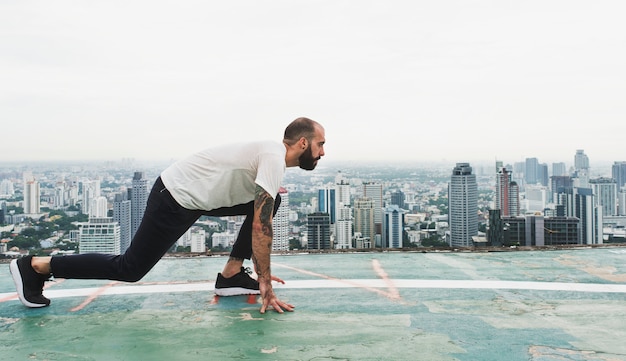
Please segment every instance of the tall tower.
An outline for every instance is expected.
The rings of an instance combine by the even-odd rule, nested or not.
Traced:
[[[391,194],[391,203],[392,205],[396,205],[401,209],[405,209],[405,194],[401,190],[397,190],[392,193]]]
[[[335,248],[340,249],[348,249],[352,248],[352,236],[353,224],[352,209],[348,206],[341,205],[338,211],[338,218],[335,225]]]
[[[592,189],[588,188],[582,188],[574,187],[565,193],[561,193],[558,198],[565,211],[565,216],[570,217],[575,217],[580,220],[581,230],[581,239],[580,244],[603,244],[603,231],[602,224],[603,222],[602,207],[595,205],[594,197]]]
[[[472,169],[468,163],[457,163],[452,172],[448,193],[449,207],[450,246],[471,247],[473,244],[472,237],[478,235],[478,201],[476,176],[472,173]]]
[[[113,220],[119,224],[120,228],[120,250],[122,254],[127,250],[131,242],[131,202],[128,198],[127,194],[125,193],[119,193],[115,195],[113,206]]]
[[[338,206],[342,205],[347,206],[351,205],[350,185],[349,182],[339,175],[336,180],[335,186],[336,192],[336,201]]]
[[[89,217],[94,218],[104,218],[108,216],[108,205],[107,198],[102,196],[98,196],[91,200],[91,204],[89,210]]]
[[[308,249],[311,250],[331,249],[330,222],[330,217],[327,213],[315,212],[307,215],[307,225]]]
[[[374,203],[373,207],[374,209],[374,214],[375,234],[382,234],[382,221],[383,199],[382,184],[374,182],[364,182],[362,195],[371,199]],[[371,238],[372,242],[374,243],[375,239]]]
[[[625,186],[626,186],[626,161],[616,161],[612,166],[612,178],[615,179],[618,190]]]
[[[131,200],[131,239],[136,234],[144,214],[147,202],[148,194],[148,180],[144,176],[144,172],[135,172],[132,180]]]
[[[25,214],[36,214],[40,213],[40,183],[33,178],[24,180],[24,195],[23,206]]]
[[[552,164],[552,176],[563,176],[567,175],[567,171],[566,166],[564,162],[558,162]]]
[[[589,182],[593,191],[595,205],[602,207],[603,216],[615,216],[618,214],[617,203],[617,185],[614,179],[603,177],[592,179]]]
[[[524,173],[525,177],[525,183],[528,184],[536,184],[539,180],[538,176],[539,178],[538,172],[539,166],[538,159],[536,158],[526,158],[525,163],[525,169]]]
[[[284,188],[280,186],[279,192],[281,198],[281,202],[276,214],[273,218],[272,224],[273,232],[272,251],[289,251],[289,192]]]
[[[101,195],[100,184],[100,180],[82,180],[80,184],[81,184],[81,194],[82,196],[81,201],[82,203],[81,212],[88,215],[92,213],[90,208],[92,204],[92,200]]]
[[[359,233],[369,242],[370,246],[374,245],[375,237],[374,210],[374,202],[371,198],[365,197],[355,199],[354,204],[354,231]]]
[[[328,213],[330,216],[330,220],[331,224],[335,224],[337,217],[337,204],[335,194],[335,189],[326,187],[318,190],[318,212]]]
[[[512,172],[507,170],[505,167],[502,167],[497,174],[496,183],[496,190],[495,209],[499,209],[501,216],[519,216],[520,211],[519,188],[517,184],[511,180]]]
[[[386,208],[385,207],[383,226],[383,248],[387,247],[392,248],[402,248],[403,242],[403,217],[404,211],[396,205],[392,205]]]
[[[575,166],[575,177],[577,180],[576,186],[583,188],[589,188],[589,174],[590,165],[588,156],[584,152],[584,150],[580,149],[576,151],[574,162]]]

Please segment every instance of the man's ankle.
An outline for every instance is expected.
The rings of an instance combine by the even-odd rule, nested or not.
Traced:
[[[224,267],[223,271],[221,272],[223,277],[228,278],[229,278],[239,273],[243,264],[244,259],[240,258],[232,257],[231,256]]]
[[[50,275],[50,257],[32,257],[31,262],[31,267],[39,274],[46,276]]]

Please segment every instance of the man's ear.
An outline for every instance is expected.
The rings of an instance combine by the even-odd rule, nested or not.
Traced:
[[[302,149],[306,149],[308,142],[306,138],[305,137],[301,137],[299,142],[302,148]]]

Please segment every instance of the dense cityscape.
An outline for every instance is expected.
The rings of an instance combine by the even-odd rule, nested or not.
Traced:
[[[573,245],[594,245],[624,242],[626,221],[626,161],[615,161],[608,168],[593,167],[583,150],[577,150],[571,163],[559,162],[548,165],[533,157],[511,164],[496,160],[490,164],[474,164],[463,162],[444,164],[324,164],[312,173],[288,169],[280,192],[282,201],[273,222],[273,252],[304,251],[405,249],[432,247],[466,248],[487,247],[531,247]],[[3,258],[12,258],[30,254],[50,254],[98,252],[120,254],[128,247],[141,219],[152,183],[168,163],[141,163],[129,158],[118,162],[1,165],[0,170],[0,252]],[[178,241],[170,253],[187,254],[206,254],[229,251],[243,221],[242,217],[203,217]]]

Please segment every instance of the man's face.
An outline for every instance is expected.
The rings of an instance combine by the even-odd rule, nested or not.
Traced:
[[[317,163],[317,161],[322,157],[317,157],[317,158],[313,156],[311,144],[309,142],[309,145],[302,155],[299,158],[299,166],[301,169],[308,170],[312,170],[316,167]]]
[[[307,147],[299,158],[299,167],[305,170],[313,170],[316,166],[319,159],[325,154],[324,150],[325,138],[324,129],[320,127],[317,127],[315,137],[309,142]]]

